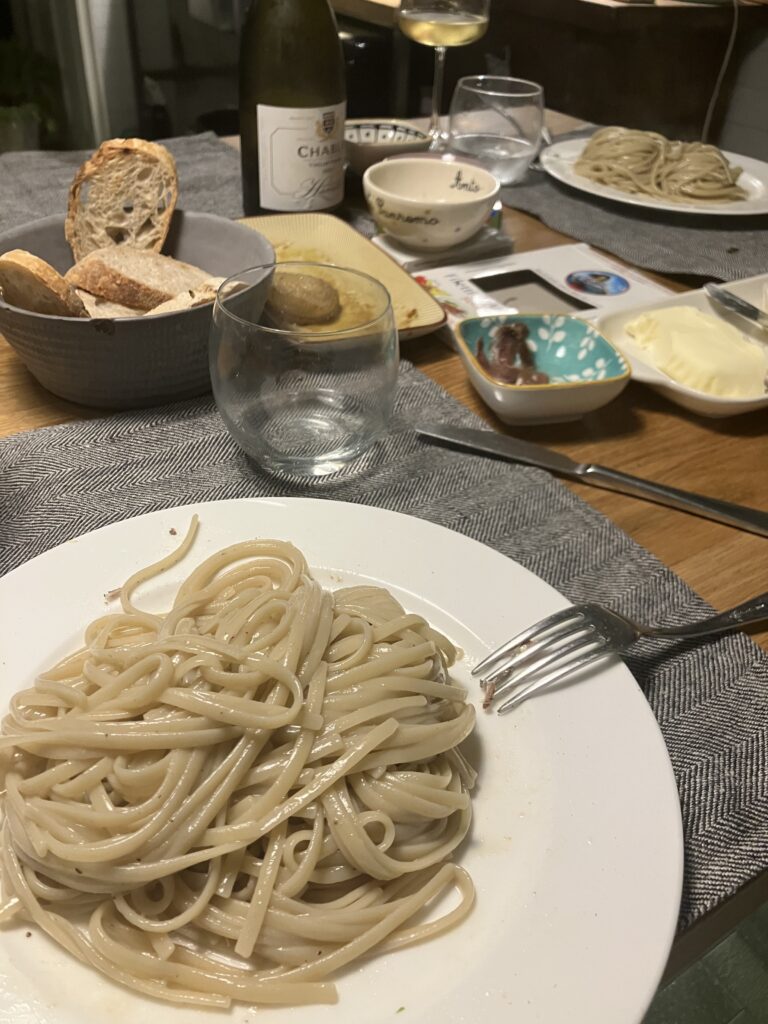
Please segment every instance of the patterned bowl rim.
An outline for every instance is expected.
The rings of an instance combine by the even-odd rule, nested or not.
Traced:
[[[429,142],[429,135],[411,122],[405,121],[383,119],[385,120],[362,118],[364,119],[350,119],[345,121],[344,132],[346,141],[365,146],[370,145],[401,145],[408,142]],[[377,139],[373,143],[359,138],[349,139],[346,131],[353,131],[358,134],[361,129],[367,128],[380,129],[384,127],[403,130],[409,135],[410,139]]]
[[[631,376],[631,364],[621,349],[603,335],[591,322],[570,314],[545,313],[525,312],[527,313],[492,314],[466,318],[460,321],[456,327],[456,336],[460,346],[460,350],[470,361],[471,367],[494,386],[518,393],[522,391],[538,392],[575,389],[598,386],[628,380]],[[506,321],[512,319],[539,319],[560,316],[579,323],[592,330],[613,351],[619,356],[625,368],[623,373],[597,380],[569,381],[558,381],[541,384],[512,384],[501,381],[489,374],[481,365],[464,336],[465,325],[482,321]]]
[[[412,183],[414,174],[418,174],[417,165],[435,167],[439,162],[424,153],[402,154],[396,159],[386,157],[368,166],[363,175],[363,191],[368,201],[368,192],[376,192],[380,197],[414,210],[435,209],[457,211],[488,205],[488,209],[498,198],[502,186],[500,181],[486,168],[477,163],[462,159],[443,163],[443,167],[450,168],[450,173],[467,170],[479,177],[481,181],[485,178],[485,184],[480,186],[480,193],[470,193],[452,201],[439,195],[429,199],[423,199],[382,187],[375,179],[380,169],[398,167],[402,170],[407,170],[407,165],[411,163],[411,174],[405,178],[408,184]]]

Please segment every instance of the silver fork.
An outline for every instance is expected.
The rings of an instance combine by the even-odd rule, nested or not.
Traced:
[[[511,691],[516,691],[496,709],[501,714],[509,711],[536,692],[602,658],[623,652],[641,637],[683,638],[700,637],[735,629],[747,623],[768,619],[768,591],[730,610],[679,626],[647,626],[636,623],[610,609],[591,603],[576,605],[555,613],[519,633],[488,656],[472,670],[472,675],[481,677],[480,684],[485,694],[483,705],[488,707]]]

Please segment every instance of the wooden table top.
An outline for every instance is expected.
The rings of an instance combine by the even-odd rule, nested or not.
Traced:
[[[394,24],[397,11],[400,5],[400,0],[331,0],[331,5],[336,13],[350,17],[372,24],[383,26],[390,26]]]
[[[723,420],[703,419],[687,412],[633,381],[616,401],[574,423],[511,430],[500,423],[474,392],[458,356],[434,336],[402,343],[402,354],[497,430],[536,441],[585,461],[596,462],[659,482],[768,511],[768,416],[759,412]],[[651,503],[569,481],[568,486],[666,564],[720,611],[767,590],[768,543],[767,539]],[[5,341],[0,336],[0,436],[103,413],[75,405],[51,395],[37,383]],[[574,241],[523,213],[505,209],[504,223],[519,252]],[[753,628],[753,638],[768,651],[768,629]],[[551,125],[556,130],[574,121],[562,118]],[[676,282],[655,276],[672,287],[682,289]]]

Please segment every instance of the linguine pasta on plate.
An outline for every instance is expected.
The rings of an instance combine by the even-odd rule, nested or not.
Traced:
[[[225,1007],[235,1000],[261,1005],[335,1001],[331,975],[360,957],[426,940],[466,918],[475,894],[468,874],[449,859],[469,830],[474,772],[457,747],[474,726],[474,710],[447,674],[456,651],[418,615],[407,614],[386,590],[364,586],[327,592],[312,578],[301,552],[283,541],[255,540],[233,545],[206,559],[184,580],[166,614],[145,612],[132,600],[136,587],[178,563],[192,546],[197,520],[176,552],[133,575],[120,590],[121,611],[105,614],[85,627],[83,646],[13,697],[0,737],[5,782],[2,847],[3,922],[32,921],[74,956],[136,991],[181,1004]],[[449,909],[434,906],[452,891],[459,893]]]
[[[576,173],[592,181],[631,194],[645,195],[681,203],[702,202],[722,203],[744,200],[748,194],[737,184],[742,168],[732,166],[718,147],[698,142],[671,141],[658,133],[615,127],[607,127],[597,131],[586,144],[574,167]]]

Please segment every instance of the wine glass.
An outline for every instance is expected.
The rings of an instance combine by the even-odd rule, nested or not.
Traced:
[[[483,36],[488,28],[490,0],[401,0],[398,16],[399,29],[410,39],[420,44],[435,47],[435,63],[432,93],[432,108],[428,133],[431,140],[430,149],[441,148],[444,136],[440,128],[440,103],[442,95],[446,48],[470,44]]]

